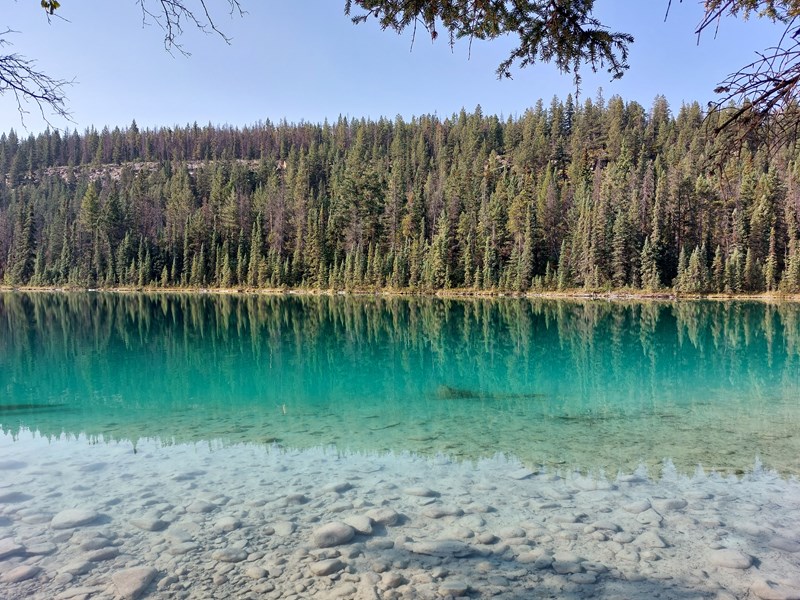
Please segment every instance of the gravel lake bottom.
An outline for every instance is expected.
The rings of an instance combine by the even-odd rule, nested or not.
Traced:
[[[585,474],[533,469],[501,456],[474,462],[404,454],[342,453],[332,449],[287,450],[274,445],[197,443],[185,444],[105,442],[78,437],[47,438],[27,432],[0,436],[0,598],[9,599],[260,598],[551,598],[800,599],[800,483],[759,467],[740,477],[698,471],[686,476],[667,463],[656,478],[642,468],[630,473]]]

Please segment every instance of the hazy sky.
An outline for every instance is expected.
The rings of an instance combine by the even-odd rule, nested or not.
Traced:
[[[510,41],[459,43],[451,50],[445,36],[433,43],[424,30],[418,31],[413,47],[411,35],[382,32],[375,22],[354,26],[343,13],[344,0],[242,0],[247,16],[230,18],[225,0],[209,0],[221,29],[232,38],[231,44],[188,28],[181,41],[192,56],[165,52],[162,32],[156,25],[143,25],[141,11],[135,0],[104,2],[62,0],[61,17],[48,21],[35,1],[4,2],[0,25],[19,32],[8,37],[15,45],[9,50],[37,59],[41,69],[54,76],[76,80],[67,91],[74,124],[54,117],[51,121],[58,128],[125,127],[135,119],[140,127],[168,126],[187,123],[245,125],[268,119],[317,122],[342,116],[371,118],[436,114],[445,118],[463,107],[470,111],[480,104],[485,114],[520,115],[541,97],[547,104],[554,95],[563,99],[575,90],[572,78],[545,64],[514,71],[513,80],[497,80],[494,69],[511,47]],[[782,30],[766,21],[723,20],[716,38],[711,30],[698,41],[693,31],[703,13],[698,0],[673,1],[669,18],[664,21],[668,0],[597,0],[598,17],[612,29],[631,33],[636,40],[631,49],[630,69],[620,81],[610,81],[609,74],[585,71],[581,94],[593,98],[601,86],[606,99],[615,94],[650,107],[656,94],[664,94],[675,112],[683,102],[711,100],[716,82],[757,57],[754,53],[776,43]],[[0,131],[37,132],[45,127],[32,104],[23,129],[13,98],[0,95]]]

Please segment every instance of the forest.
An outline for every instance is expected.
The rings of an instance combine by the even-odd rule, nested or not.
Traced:
[[[0,136],[0,280],[11,286],[103,288],[205,288],[431,292],[442,290],[509,292],[561,290],[667,290],[688,293],[800,292],[800,162],[795,147],[776,146],[756,132],[714,134],[724,111],[706,115],[698,103],[684,104],[675,113],[661,95],[649,107],[600,94],[593,98],[540,101],[517,117],[486,116],[479,107],[444,118],[435,115],[373,120],[339,117],[335,123],[262,122],[245,127],[191,125],[140,130],[135,121],[126,128],[20,135],[13,130]]]

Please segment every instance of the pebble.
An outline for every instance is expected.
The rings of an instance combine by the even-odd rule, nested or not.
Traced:
[[[800,543],[790,539],[782,537],[775,537],[769,540],[769,546],[775,549],[791,553],[795,553],[800,552]]]
[[[673,498],[669,499],[653,499],[652,504],[656,511],[663,512],[679,510],[685,508],[688,504],[686,500],[682,498]]]
[[[350,541],[355,535],[355,530],[350,526],[341,522],[331,522],[320,527],[314,530],[312,536],[314,544],[319,548],[325,548],[344,544]]]
[[[386,589],[394,589],[399,587],[406,582],[405,578],[399,574],[394,572],[388,572],[383,574],[381,578],[381,586]]]
[[[445,558],[461,558],[470,556],[474,553],[474,549],[468,544],[455,540],[434,540],[432,541],[423,541],[406,544],[407,549],[414,553],[440,557]]]
[[[130,568],[117,572],[112,575],[112,581],[118,592],[121,596],[127,600],[136,600],[144,591],[155,577],[158,574],[155,568],[144,566]]]
[[[529,478],[536,474],[534,471],[524,468],[520,468],[509,472],[507,475],[510,479],[521,481]]]
[[[501,539],[505,540],[519,538],[525,538],[527,534],[526,534],[525,530],[519,527],[506,527],[497,531],[497,536]]]
[[[709,560],[712,565],[725,568],[736,569],[748,569],[753,563],[752,557],[737,550],[731,549],[720,549],[712,552],[709,556]]]
[[[345,566],[343,562],[337,558],[332,558],[330,559],[322,560],[315,562],[310,565],[310,569],[315,576],[323,576],[332,574],[342,570]]]
[[[18,583],[36,577],[41,572],[41,568],[37,566],[21,565],[5,573],[0,577],[0,581],[7,583]]]
[[[762,579],[757,579],[752,585],[750,590],[754,595],[762,600],[800,600],[800,581],[794,582],[779,582]]]
[[[295,523],[288,521],[280,521],[273,524],[272,529],[274,530],[274,534],[279,535],[277,536],[287,537],[293,534],[296,529]]]
[[[597,579],[597,574],[593,572],[583,572],[581,573],[574,573],[569,575],[568,579],[573,583],[581,585],[588,585],[596,583]]]
[[[108,538],[100,536],[94,536],[80,543],[80,549],[84,551],[91,551],[100,549],[105,548],[111,545],[113,543]]]
[[[663,519],[657,512],[652,509],[648,509],[636,515],[636,519],[639,523],[653,525],[657,525],[661,523]]]
[[[66,529],[80,527],[94,522],[101,516],[96,512],[89,509],[74,508],[61,511],[54,516],[50,524],[52,529]]]
[[[441,494],[427,487],[421,486],[412,486],[404,489],[403,492],[407,495],[419,497],[430,498],[437,497]]]
[[[241,521],[231,516],[224,516],[217,520],[214,524],[214,529],[224,532],[231,532],[241,527]]]
[[[559,574],[569,574],[580,573],[584,570],[578,562],[568,561],[564,561],[554,560],[551,565],[552,569]]]
[[[168,525],[168,523],[155,516],[143,516],[129,520],[131,524],[140,529],[146,531],[155,532],[164,530]]]
[[[457,507],[436,505],[437,506],[430,506],[424,509],[421,514],[429,518],[436,519],[452,516],[460,516],[464,514],[462,509]]]
[[[593,528],[594,531],[619,532],[621,528],[616,524],[612,522],[608,521],[597,521],[588,526],[589,527]]]
[[[11,538],[0,539],[0,560],[3,560],[9,557],[25,553],[25,547],[22,545],[17,543]]]
[[[214,560],[226,563],[235,563],[243,561],[247,558],[248,554],[244,550],[236,548],[225,548],[223,549],[215,550],[210,557]]]
[[[114,547],[107,547],[109,548],[104,548],[87,553],[85,557],[87,561],[94,562],[101,562],[109,560],[116,558],[119,554],[118,548]]]
[[[391,526],[397,524],[400,519],[399,513],[393,509],[388,507],[383,507],[369,510],[366,514],[372,521],[378,524]]]
[[[98,586],[81,586],[68,589],[61,592],[55,596],[55,600],[70,600],[79,598],[84,599],[88,598],[103,591],[103,588]]]
[[[168,553],[173,556],[181,556],[195,550],[199,547],[198,544],[191,542],[182,542],[170,546],[167,550]]]
[[[372,521],[369,517],[362,515],[354,515],[344,519],[344,523],[348,525],[354,529],[356,533],[363,535],[371,535],[373,531]]]
[[[61,568],[60,571],[74,576],[85,574],[91,570],[93,565],[88,561],[83,560],[70,563]]]
[[[633,550],[622,550],[616,554],[616,558],[621,560],[635,563],[639,561],[640,558],[639,553]]]
[[[354,488],[350,482],[345,481],[343,482],[336,482],[329,484],[323,488],[323,492],[327,493],[331,493],[341,494]]]
[[[660,535],[654,531],[646,531],[636,538],[634,542],[637,546],[648,548],[664,548],[668,546]]]
[[[327,597],[332,599],[341,598],[351,598],[359,591],[354,584],[350,583],[343,583],[329,591]],[[305,591],[304,588],[301,593]]]
[[[268,571],[261,567],[256,566],[252,566],[245,569],[245,575],[252,579],[257,580],[268,577]]]
[[[0,503],[6,503],[6,504],[23,502],[32,499],[32,496],[21,492],[9,490],[10,491],[0,491]]]
[[[582,513],[560,513],[562,514],[557,514],[552,517],[552,522],[560,524],[568,524],[579,523],[587,516]]]
[[[309,498],[305,495],[300,493],[293,493],[295,494],[290,494],[285,497],[285,503],[288,505],[301,505],[305,504],[309,502]]]
[[[452,580],[447,580],[441,583],[438,589],[438,594],[443,597],[454,596],[462,596],[466,595],[470,588],[469,584],[466,581],[458,579],[450,579]]]
[[[477,540],[480,544],[489,545],[495,544],[499,539],[496,535],[489,532],[483,532],[477,536]]]
[[[30,555],[49,555],[57,550],[57,546],[50,542],[43,542],[29,545],[26,549],[26,553]]]
[[[624,505],[622,508],[626,511],[633,514],[638,514],[643,512],[651,508],[651,503],[647,500],[640,500]]]
[[[209,513],[217,509],[217,505],[207,502],[198,500],[193,502],[186,507],[186,511],[189,513],[198,514],[204,514]]]

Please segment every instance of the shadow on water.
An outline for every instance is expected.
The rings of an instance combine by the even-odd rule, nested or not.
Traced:
[[[69,410],[67,404],[35,404],[31,403],[23,404],[4,404],[0,403],[0,415],[13,413],[17,412],[22,413],[32,412],[34,413]]]
[[[533,400],[546,398],[546,394],[540,393],[513,393],[489,392],[446,385],[441,385],[436,388],[435,397],[440,400],[467,400],[471,399],[494,400]]]
[[[769,466],[785,473],[800,474],[800,440],[792,434],[800,424],[800,306],[740,302],[622,303],[530,299],[458,300],[425,298],[222,296],[193,294],[0,293],[0,429],[14,434],[25,427],[47,436],[74,435],[129,440],[154,437],[167,443],[212,440],[233,443],[278,440],[288,449],[334,445],[348,451],[443,453],[469,460],[505,453],[533,465],[570,465],[579,468],[617,470],[670,458],[685,472],[700,464],[732,470],[751,467],[756,454]]]

